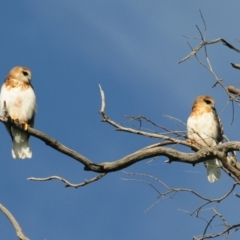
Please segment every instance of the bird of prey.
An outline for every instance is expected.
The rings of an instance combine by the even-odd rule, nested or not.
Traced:
[[[10,71],[5,80],[2,86],[0,94],[0,111],[2,116],[4,111],[6,111],[11,119],[15,121],[17,120],[24,125],[24,129],[26,130],[28,126],[33,127],[36,110],[36,97],[33,88],[31,84],[31,72],[28,68],[20,66],[16,66]],[[25,131],[22,131],[6,124],[6,127],[12,139],[12,157],[20,159],[28,158],[32,158],[32,152],[29,145],[29,134]]]
[[[195,100],[193,105],[192,110],[187,122],[187,127],[189,142],[201,147],[201,148],[206,147],[211,147],[215,146],[220,143],[223,139],[223,128],[219,117],[215,109],[215,102],[213,98],[209,96],[198,96]],[[220,166],[220,161],[217,159],[211,159],[204,162],[207,169],[207,177],[210,183],[220,179],[221,175]]]

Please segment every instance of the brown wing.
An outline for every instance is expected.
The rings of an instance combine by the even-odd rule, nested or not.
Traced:
[[[30,120],[28,122],[29,126],[33,128],[34,127],[35,117],[35,113]]]
[[[223,129],[222,123],[219,117],[215,108],[213,108],[213,112],[214,114],[215,120],[218,124],[218,133],[219,133],[216,140],[217,140],[217,143],[221,142],[223,139],[224,130]]]
[[[13,140],[13,138],[11,130],[11,126],[8,124],[4,124],[12,140]]]

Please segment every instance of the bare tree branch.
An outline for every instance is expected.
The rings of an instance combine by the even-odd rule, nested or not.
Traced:
[[[109,123],[111,125],[116,128],[117,131],[121,131],[130,133],[140,135],[147,137],[159,139],[170,141],[171,141],[176,144],[176,143],[181,144],[186,146],[191,147],[191,143],[190,145],[187,141],[182,140],[178,140],[174,138],[169,137],[161,134],[155,133],[151,133],[138,130],[133,129],[131,128],[127,128],[122,126],[109,118],[105,112],[100,112],[101,116],[102,114],[103,120],[101,121]]]
[[[200,10],[200,14],[204,25],[204,36],[198,26],[196,26],[198,30],[201,37],[201,43],[194,49],[191,48],[191,50],[190,54],[178,62],[178,63],[182,63],[182,62],[187,60],[193,56],[195,56],[200,64],[206,68],[213,76],[215,79],[215,84],[212,86],[214,87],[218,84],[224,89],[229,98],[229,101],[234,101],[238,103],[240,103],[239,93],[239,89],[235,88],[236,87],[228,86],[228,87],[223,84],[222,79],[218,78],[211,65],[211,63],[208,57],[206,45],[214,44],[220,42],[221,42],[226,46],[231,49],[239,53],[240,53],[240,50],[236,48],[232,45],[222,38],[216,39],[217,40],[206,41],[205,37],[206,31],[206,23]],[[197,58],[197,53],[199,52],[202,47],[204,47],[205,53],[205,58],[207,62],[207,65],[205,64]],[[239,69],[240,65],[238,64],[231,63],[231,65],[235,68]],[[234,113],[233,116],[232,121],[233,123],[234,117]]]
[[[240,64],[231,63],[232,67],[238,69],[240,69]]]
[[[166,198],[168,195],[170,199],[171,198],[177,194],[175,193],[182,192],[188,192],[205,201],[205,203],[196,208],[193,212],[187,212],[191,215],[197,214],[198,215],[201,209],[205,206],[211,203],[219,203],[227,198],[240,183],[234,183],[227,193],[226,193],[222,196],[218,198],[213,199],[205,197],[195,191],[191,189],[183,188],[172,188],[170,187],[165,183],[161,180],[153,176],[148,174],[134,173],[123,171],[125,174],[137,176],[144,177],[154,180],[167,190],[167,191],[162,192],[152,184],[147,181],[140,180],[136,179],[129,179],[121,178],[122,180],[135,181],[147,184],[148,185],[152,188],[159,194],[158,198]]]
[[[236,225],[232,225],[225,229],[224,230],[224,231],[214,234],[207,234],[203,236],[199,237],[195,237],[192,239],[197,240],[211,239],[216,238],[220,236],[224,236],[226,233],[228,238],[229,235],[230,237],[230,231],[234,231],[235,232],[239,230],[240,228],[240,224],[234,224]]]
[[[6,216],[12,224],[16,232],[16,234],[19,239],[20,240],[29,240],[24,234],[20,226],[16,220],[7,208],[5,208],[1,203],[0,205],[0,209]]]
[[[227,87],[227,88],[230,94],[231,93],[232,93],[236,95],[240,96],[240,89],[230,85],[230,86]]]
[[[106,101],[105,100],[105,95],[102,89],[100,84],[99,83],[99,87],[102,101],[100,113],[103,112],[105,112]]]
[[[219,42],[220,42],[224,43],[222,44],[233,50],[239,53],[240,53],[240,50],[236,48],[232,45],[222,38],[219,38],[214,40],[201,42],[196,48],[194,48],[192,52],[184,58],[178,62],[179,64],[187,60],[193,56],[195,56],[198,51],[204,46],[206,45],[215,44]]]
[[[121,178],[121,180],[138,182],[146,184],[152,188],[158,195],[158,200],[145,210],[147,211],[158,203],[169,198],[174,198],[177,193],[182,192],[186,192],[190,193],[204,201],[205,202],[192,211],[188,211],[180,209],[179,210],[189,214],[191,216],[196,215],[197,218],[200,218],[207,222],[202,235],[198,237],[194,235],[193,239],[198,240],[214,238],[225,235],[225,233],[227,237],[231,235],[240,229],[240,224],[231,225],[227,223],[227,222],[220,212],[218,212],[215,208],[203,209],[203,208],[210,204],[215,203],[219,203],[223,201],[229,197],[229,196],[240,183],[234,183],[230,189],[222,196],[218,198],[213,199],[203,196],[197,192],[191,189],[181,188],[174,188],[170,187],[165,183],[161,180],[155,177],[148,174],[134,173],[127,172],[123,171],[125,174],[140,177],[144,177],[159,183],[162,188],[167,190],[161,190],[153,184],[151,182],[139,179],[133,179]],[[219,218],[225,228],[224,230],[218,233],[214,234],[207,234],[208,229],[216,218]],[[199,216],[205,210],[212,210],[213,214],[208,221]]]
[[[222,161],[224,168],[228,169],[228,171],[239,179],[240,179],[240,167],[238,161],[235,167],[228,163],[227,158],[227,153],[233,151],[240,151],[240,142],[230,142],[221,144],[211,148],[201,148],[198,152],[194,153],[186,153],[173,149],[161,146],[161,143],[152,145],[141,149],[118,160],[111,162],[105,162],[98,164],[94,163],[84,156],[69,148],[60,143],[56,140],[37,130],[29,127],[27,130],[29,134],[41,140],[51,147],[60,152],[76,160],[81,163],[85,166],[84,170],[102,173],[112,172],[116,171],[121,170],[137,162],[142,160],[159,156],[164,156],[169,158],[168,162],[181,162],[185,163],[194,164],[199,163],[217,156]],[[142,131],[135,130],[130,128],[124,128],[107,117],[106,113],[101,113],[103,116],[105,121],[116,127],[119,130],[137,134],[145,135]],[[158,134],[154,134],[160,138],[176,144],[179,144],[197,149],[197,147],[191,144],[186,141],[180,140],[162,135]],[[22,129],[22,127],[19,123],[13,122],[8,119],[4,117],[0,117],[0,121],[9,124],[19,129]],[[152,134],[146,133],[146,137]]]
[[[105,176],[106,174],[107,173],[102,173],[93,178],[89,179],[85,179],[85,181],[81,183],[75,184],[71,183],[67,180],[61,177],[57,176],[52,176],[44,178],[40,178],[30,177],[26,180],[41,181],[47,181],[51,180],[56,179],[65,183],[66,184],[65,187],[72,187],[76,188],[81,187],[98,180]]]

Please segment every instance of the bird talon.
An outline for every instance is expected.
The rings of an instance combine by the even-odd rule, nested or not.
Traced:
[[[10,122],[14,123],[19,124],[19,119],[17,117],[13,117],[9,116],[9,118],[8,118]]]
[[[16,121],[18,121],[18,118],[16,117],[11,117],[11,120],[15,122]]]
[[[24,130],[26,131],[27,130],[29,125],[25,122],[20,123],[22,124]]]

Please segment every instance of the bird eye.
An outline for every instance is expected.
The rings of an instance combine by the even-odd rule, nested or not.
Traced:
[[[209,100],[205,100],[207,99],[203,100],[209,105],[211,104],[211,101]]]
[[[24,76],[28,76],[28,72],[24,71],[22,71],[22,72]]]

